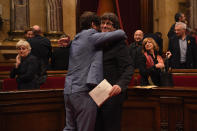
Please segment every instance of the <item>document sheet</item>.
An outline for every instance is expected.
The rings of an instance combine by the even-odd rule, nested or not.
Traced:
[[[89,94],[98,106],[100,106],[109,98],[109,94],[112,88],[112,86],[105,78],[102,82],[97,85],[94,89],[89,92]]]

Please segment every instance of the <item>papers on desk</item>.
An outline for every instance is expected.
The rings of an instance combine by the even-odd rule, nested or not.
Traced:
[[[141,88],[148,89],[153,88],[158,86],[155,85],[150,85],[146,86],[136,86],[133,88]]]
[[[101,83],[97,85],[94,89],[89,92],[89,94],[95,102],[99,107],[109,98],[109,94],[112,88],[112,86],[105,78]]]

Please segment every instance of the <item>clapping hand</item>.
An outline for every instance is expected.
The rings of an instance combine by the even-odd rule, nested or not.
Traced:
[[[59,44],[64,47],[67,47],[68,46],[70,41],[70,37],[64,37],[66,38],[62,38],[58,40],[58,44]]]
[[[170,51],[167,51],[166,53],[166,57],[169,59],[172,55]]]
[[[156,69],[157,68],[161,68],[160,69],[164,68],[164,64],[162,63],[159,63],[155,64]]]
[[[16,68],[18,68],[18,66],[19,66],[21,62],[21,58],[20,55],[17,55],[16,58]]]

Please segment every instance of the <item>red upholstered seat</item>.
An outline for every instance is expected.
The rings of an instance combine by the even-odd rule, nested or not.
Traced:
[[[65,77],[48,77],[46,81],[40,88],[43,89],[63,89],[64,87]],[[4,79],[3,82],[3,91],[6,91],[17,90],[17,86],[16,79],[12,79],[8,78],[9,79]]]
[[[14,65],[10,66],[12,65],[8,66],[6,66],[0,65],[0,71],[9,71],[13,69],[14,67]]]
[[[178,75],[173,75],[173,78],[174,86],[178,86],[191,87],[197,87],[197,76],[193,76],[183,75],[184,76]],[[46,81],[40,88],[43,89],[62,89],[64,88],[65,78],[66,77],[48,77]],[[4,91],[17,90],[17,86],[16,79],[6,78],[8,79],[4,79],[3,82],[2,87]],[[139,85],[140,81],[140,75],[133,77],[129,85],[132,86],[134,86]]]
[[[4,79],[3,82],[2,86],[3,90],[4,91],[17,90],[17,84],[16,79],[6,78],[8,79]]]
[[[43,89],[63,89],[64,87],[65,77],[48,77],[46,81],[40,88]]]
[[[197,76],[185,76],[187,75],[183,76],[173,75],[173,80],[174,86],[180,86],[184,87],[182,86],[187,87],[197,87]]]

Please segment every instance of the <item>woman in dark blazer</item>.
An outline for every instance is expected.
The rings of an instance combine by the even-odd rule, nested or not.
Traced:
[[[139,61],[140,61],[139,67],[141,78],[141,80],[140,85],[145,86],[143,85],[148,85],[153,84],[159,86],[160,86],[160,73],[162,68],[164,68],[164,63],[162,57],[159,55],[158,54],[159,48],[157,44],[154,40],[153,38],[148,37],[144,39],[142,45],[143,47],[142,52],[143,52],[142,56],[141,56]]]
[[[16,48],[18,52],[18,56],[17,54],[15,68],[11,71],[10,76],[11,78],[15,78],[16,76],[16,80],[18,85],[18,89],[35,89],[39,88],[38,80],[39,66],[39,62],[36,57],[30,54],[31,50],[30,44],[27,41],[21,40],[16,44]]]

